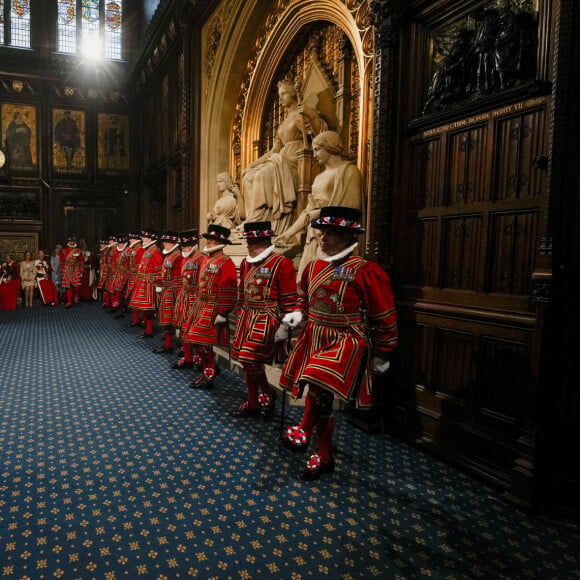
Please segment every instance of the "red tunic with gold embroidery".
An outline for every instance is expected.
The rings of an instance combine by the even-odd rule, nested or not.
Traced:
[[[174,315],[174,325],[179,328],[184,336],[187,332],[187,323],[190,318],[197,299],[198,289],[198,281],[201,265],[205,258],[204,254],[196,250],[192,252],[189,256],[182,261],[181,274],[182,285],[176,300]]]
[[[62,288],[80,287],[82,276],[84,259],[80,248],[66,246],[62,251],[60,255],[62,278]]]
[[[118,247],[115,248],[116,252],[114,255],[115,263],[111,273],[110,292],[121,292],[125,287],[128,281],[129,271],[129,254],[128,256],[129,246],[120,251]]]
[[[296,284],[296,271],[291,261],[285,257],[272,254],[260,262],[250,263],[245,259],[241,262],[238,295],[238,316],[232,348],[232,356],[242,362],[268,363],[272,361],[275,347],[274,336],[283,316],[295,309],[297,303]]]
[[[156,309],[156,297],[155,286],[160,280],[163,257],[161,252],[153,242],[144,252],[137,271],[135,287],[130,302],[130,307],[134,309],[151,311]]]
[[[237,290],[237,275],[235,266],[232,260],[219,249],[205,258],[201,266],[199,277],[198,298],[187,325],[188,329],[186,341],[195,344],[208,345],[227,344],[226,324],[215,324],[215,319],[219,313],[226,318],[235,306]]]
[[[130,247],[126,250],[128,257],[128,278],[125,296],[129,298],[134,290],[138,268],[145,250],[138,244],[134,244],[139,246],[138,248]]]
[[[106,247],[99,253],[99,267],[100,271],[99,276],[99,280],[97,286],[98,289],[102,289],[105,288],[111,271],[111,248]]]
[[[304,294],[300,296],[299,307],[307,316],[307,322],[290,355],[283,370],[280,385],[298,395],[306,382],[331,391],[343,400],[355,400],[359,407],[370,407],[372,391],[372,373],[371,356],[388,354],[397,344],[397,322],[393,296],[389,279],[385,272],[376,264],[351,255],[342,261],[332,262],[317,260],[310,263],[304,271],[301,282]]]
[[[116,245],[110,248],[109,259],[109,265],[110,269],[105,285],[105,290],[111,293],[115,292],[115,281],[117,277],[118,273],[118,268],[120,261],[120,253]]]
[[[174,317],[175,301],[181,287],[181,266],[183,258],[179,249],[175,249],[168,254],[164,255],[160,280],[157,284],[163,286],[160,295],[158,314],[158,323],[164,326],[173,325],[174,321]]]

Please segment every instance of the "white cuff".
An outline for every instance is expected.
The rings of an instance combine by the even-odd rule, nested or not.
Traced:
[[[379,356],[373,356],[373,371],[377,373],[384,373],[388,370],[390,366],[390,362],[387,358]]]
[[[163,287],[161,286],[156,286],[156,291],[157,293],[161,293],[163,289]]]
[[[224,316],[220,315],[222,314],[217,314],[217,315],[214,322],[216,324],[222,324],[228,321],[227,320]]]
[[[295,311],[285,315],[282,320],[282,323],[287,325],[291,328],[295,328],[303,320],[303,316],[301,311]]]

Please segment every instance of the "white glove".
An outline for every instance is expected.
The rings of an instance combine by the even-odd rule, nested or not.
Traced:
[[[374,356],[372,361],[373,367],[373,371],[377,373],[384,373],[388,370],[390,366],[390,362],[387,358],[379,356]]]
[[[156,291],[157,293],[161,293],[163,289],[163,287],[161,286],[156,286]]]
[[[291,328],[295,328],[303,320],[303,316],[301,311],[295,311],[285,315],[282,320],[282,323],[285,324]]]
[[[223,324],[227,322],[227,319],[223,316],[221,314],[217,314],[217,315],[214,322],[216,324]]]
[[[274,342],[280,342],[288,339],[289,335],[288,325],[286,323],[282,323],[278,328],[276,331],[274,338]]]

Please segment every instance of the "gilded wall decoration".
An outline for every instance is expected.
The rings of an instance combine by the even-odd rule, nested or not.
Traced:
[[[98,169],[107,172],[129,171],[129,117],[125,115],[102,113],[98,113]]]
[[[223,31],[228,28],[229,23],[232,17],[237,11],[237,5],[240,0],[229,0],[222,3],[220,7],[209,20],[205,28],[208,32],[205,41],[204,62],[205,66],[206,86],[206,94],[211,83],[216,56],[220,45]]]
[[[52,150],[52,166],[54,171],[65,174],[69,173],[74,174],[85,171],[87,167],[86,158],[86,116],[84,111],[58,108],[54,108],[52,112],[52,133],[53,137]]]
[[[23,234],[10,232],[0,232],[0,255],[4,259],[7,255],[11,256],[13,260],[19,262],[23,260],[26,252],[31,251],[34,257],[38,250],[38,235],[34,233]]]
[[[4,103],[1,108],[2,130],[2,143],[7,159],[8,168],[11,173],[23,173],[28,174],[37,172],[38,166],[37,133],[37,110],[35,106],[8,103]]]

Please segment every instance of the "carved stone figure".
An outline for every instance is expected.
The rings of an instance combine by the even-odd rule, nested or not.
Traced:
[[[278,84],[279,99],[286,112],[284,119],[277,129],[273,147],[258,159],[247,166],[243,174],[244,182],[244,192],[247,220],[251,222],[264,221],[271,221],[273,230],[283,233],[292,221],[296,200],[296,187],[298,183],[298,155],[304,149],[308,134],[316,135],[327,127],[315,110],[299,103],[297,92],[293,85],[287,81],[283,81]]]
[[[217,175],[217,186],[221,196],[216,202],[212,211],[208,212],[207,216],[208,224],[215,224],[233,230],[240,224],[245,217],[244,205],[241,202],[239,187],[234,183],[230,173],[224,172]]]
[[[288,249],[300,243],[299,234],[306,231],[306,238],[303,252],[298,271],[299,280],[306,265],[317,256],[318,242],[318,230],[311,227],[311,221],[319,218],[321,208],[327,206],[338,206],[349,207],[362,210],[362,179],[360,170],[352,163],[342,158],[343,144],[339,134],[333,131],[326,131],[319,134],[313,141],[313,151],[314,157],[320,165],[324,167],[323,171],[317,175],[312,184],[312,192],[309,196],[307,204],[294,223],[281,235],[276,238],[275,243],[276,247]]]

